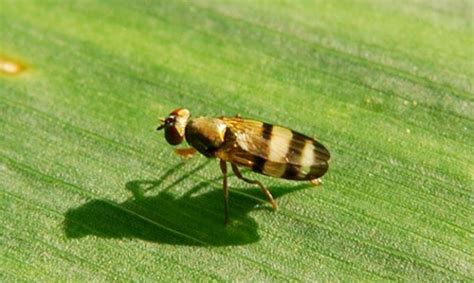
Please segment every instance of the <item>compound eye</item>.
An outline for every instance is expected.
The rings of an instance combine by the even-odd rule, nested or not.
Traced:
[[[165,128],[165,138],[169,144],[173,145],[177,145],[181,143],[184,139],[184,138],[180,133],[176,127],[172,126]]]

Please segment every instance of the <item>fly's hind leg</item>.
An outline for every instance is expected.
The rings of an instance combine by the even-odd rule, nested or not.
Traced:
[[[274,210],[278,209],[277,208],[277,204],[273,197],[268,189],[263,186],[259,181],[255,180],[251,180],[247,178],[243,177],[238,168],[235,164],[230,164],[232,165],[232,169],[234,173],[237,177],[238,178],[246,182],[251,184],[255,184],[259,186],[262,191],[266,196],[268,200],[271,204]]]
[[[224,160],[220,160],[220,166],[223,176],[223,182],[224,202],[224,211],[225,215],[224,222],[226,224],[228,224],[229,218],[229,203],[228,198],[229,200],[229,194],[227,182],[227,165],[225,161]]]

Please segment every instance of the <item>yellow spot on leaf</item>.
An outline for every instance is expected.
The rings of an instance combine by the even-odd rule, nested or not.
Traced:
[[[0,56],[0,74],[7,75],[17,75],[25,70],[25,66],[22,64],[14,61]]]

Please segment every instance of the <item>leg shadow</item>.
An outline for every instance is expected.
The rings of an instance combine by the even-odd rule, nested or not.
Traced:
[[[64,229],[67,238],[80,238],[88,236],[95,236],[105,238],[136,238],[152,242],[177,245],[200,246],[218,246],[243,245],[259,241],[258,224],[247,214],[257,206],[263,204],[268,207],[264,197],[259,189],[235,189],[230,191],[230,225],[224,225],[223,204],[223,190],[215,188],[215,184],[208,181],[199,183],[183,196],[177,196],[169,192],[173,184],[163,189],[155,196],[145,196],[146,192],[154,189],[158,189],[165,177],[180,168],[172,168],[158,180],[136,180],[127,182],[126,188],[131,191],[134,197],[121,203],[117,203],[106,199],[96,199],[70,210],[65,214]],[[269,188],[276,199],[287,193],[310,187],[306,184],[294,186]],[[207,192],[199,194],[205,188]],[[208,187],[214,187],[209,192]]]

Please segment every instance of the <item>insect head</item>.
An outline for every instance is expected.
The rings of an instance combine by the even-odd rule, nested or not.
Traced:
[[[158,131],[164,129],[165,133],[165,137],[168,143],[172,145],[177,145],[181,143],[184,139],[185,135],[185,129],[190,116],[190,112],[186,109],[182,108],[178,108],[170,113],[167,118],[162,118],[159,120],[163,123],[157,128]]]

